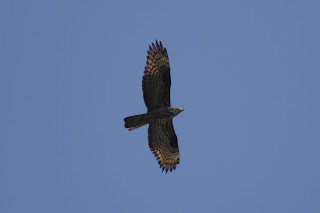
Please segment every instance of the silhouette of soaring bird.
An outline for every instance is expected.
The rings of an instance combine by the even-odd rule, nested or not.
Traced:
[[[142,79],[142,86],[145,105],[148,109],[148,113],[127,117],[124,119],[126,128],[133,130],[149,123],[148,135],[149,147],[157,159],[159,164],[163,172],[165,169],[166,172],[174,170],[180,161],[179,151],[177,137],[174,130],[172,119],[184,110],[181,108],[172,108],[170,101],[170,89],[171,85],[170,68],[169,60],[167,50],[163,46],[161,42],[156,41],[155,44],[153,42],[149,47],[144,75]]]

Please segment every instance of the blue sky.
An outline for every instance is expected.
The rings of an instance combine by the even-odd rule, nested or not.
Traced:
[[[319,13],[320,3],[316,1],[233,1],[164,1],[1,1],[0,6],[0,109],[0,166],[1,170],[0,187],[0,212],[10,213],[127,212],[239,212],[249,213],[320,212],[320,130],[320,102],[319,95],[320,63],[319,56],[320,42]],[[162,173],[147,144],[147,126],[130,132],[123,127],[123,117],[146,112],[142,96],[141,83],[148,45],[156,39],[160,40],[168,51],[171,64],[171,100],[173,107],[181,107],[186,110],[173,119],[178,138],[181,162],[175,171],[169,174]]]

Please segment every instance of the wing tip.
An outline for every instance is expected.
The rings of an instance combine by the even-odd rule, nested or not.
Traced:
[[[151,45],[147,45],[149,46],[148,54],[150,54],[151,51],[155,49],[161,50],[160,49],[166,50],[166,48],[164,48],[162,42],[157,40],[156,38],[155,42],[151,42]]]
[[[170,164],[163,163],[160,161],[158,161],[159,165],[159,166],[162,170],[162,172],[168,173],[168,171],[172,172],[173,171],[176,169],[177,164],[179,164],[179,162]]]

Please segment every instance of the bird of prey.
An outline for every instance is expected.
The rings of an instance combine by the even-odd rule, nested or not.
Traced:
[[[169,60],[167,50],[163,47],[162,43],[157,41],[150,46],[149,47],[146,65],[142,82],[143,95],[145,104],[148,110],[146,114],[141,114],[124,118],[126,128],[133,130],[149,123],[148,136],[149,147],[157,159],[162,171],[170,172],[175,169],[180,160],[177,137],[174,130],[172,119],[184,110],[181,108],[172,108],[170,101],[170,89],[171,85],[170,68]]]

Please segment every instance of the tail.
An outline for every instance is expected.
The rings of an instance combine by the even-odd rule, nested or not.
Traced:
[[[139,114],[141,115],[137,115],[124,118],[125,123],[125,127],[128,128],[130,129],[128,130],[133,130],[142,126],[146,125],[148,122],[146,118],[146,114]]]

